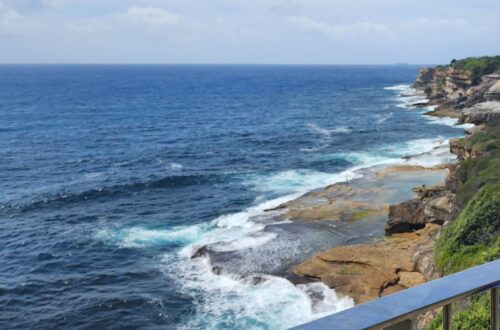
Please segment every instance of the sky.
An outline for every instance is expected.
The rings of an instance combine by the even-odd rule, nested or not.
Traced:
[[[447,63],[453,58],[500,54],[500,0],[245,0],[0,0],[0,63],[91,63],[278,64],[392,64],[396,63],[433,64]]]

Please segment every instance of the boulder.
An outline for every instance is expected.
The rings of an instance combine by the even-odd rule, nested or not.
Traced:
[[[406,232],[410,232],[425,227],[427,217],[424,211],[424,203],[419,199],[411,199],[411,200],[395,205],[391,205],[389,208],[389,219],[385,227],[386,234],[390,234]]]

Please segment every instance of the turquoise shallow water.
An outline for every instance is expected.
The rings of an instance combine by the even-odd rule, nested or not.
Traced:
[[[410,66],[83,66],[0,66],[0,239],[2,243],[0,278],[0,328],[180,328],[279,328],[299,323],[321,313],[350,305],[322,287],[298,289],[282,278],[273,277],[256,287],[230,274],[213,275],[205,259],[191,262],[189,256],[193,249],[207,243],[217,243],[221,251],[243,253],[265,265],[261,256],[252,254],[259,247],[280,239],[283,230],[255,220],[263,210],[302,192],[338,181],[353,167],[388,162],[413,153],[429,151],[442,138],[460,135],[462,130],[422,117],[419,110],[406,108],[399,95],[414,78],[418,67]],[[275,245],[272,260],[295,257],[291,247]],[[307,290],[322,291],[330,300],[313,303]],[[248,262],[243,265],[251,274],[254,264]]]

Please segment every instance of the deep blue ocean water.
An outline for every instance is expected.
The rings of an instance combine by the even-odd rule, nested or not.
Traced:
[[[255,224],[248,217],[263,210],[263,203],[335,182],[338,174],[355,166],[366,165],[429,150],[436,139],[460,135],[463,130],[423,118],[421,110],[404,108],[399,94],[414,80],[418,66],[181,66],[23,65],[19,66],[0,66],[0,319],[0,328],[83,328],[280,328],[308,320],[308,301],[288,281],[277,279],[256,289],[233,278],[206,274],[186,256],[187,250],[203,243],[222,241],[225,250],[249,249],[274,239],[277,234],[258,236]]]

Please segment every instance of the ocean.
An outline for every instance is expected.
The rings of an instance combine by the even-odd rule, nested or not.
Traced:
[[[351,300],[320,284],[293,285],[285,277],[287,268],[319,250],[347,242],[336,232],[291,221],[268,222],[264,211],[315,188],[360,177],[359,169],[400,162],[402,157],[429,152],[449,138],[462,135],[464,128],[453,126],[454,120],[422,116],[427,110],[410,106],[424,98],[413,95],[410,87],[419,67],[408,65],[395,66],[119,65],[2,65],[0,73],[0,329],[103,328],[178,329],[283,329],[353,305]],[[369,229],[348,223],[342,224],[342,237],[354,241],[383,234],[383,224]],[[213,259],[190,257],[200,248],[209,244],[220,253],[228,269],[213,269]],[[419,165],[436,165],[441,159],[431,153],[419,159]],[[260,274],[264,280],[257,283],[248,276]]]

